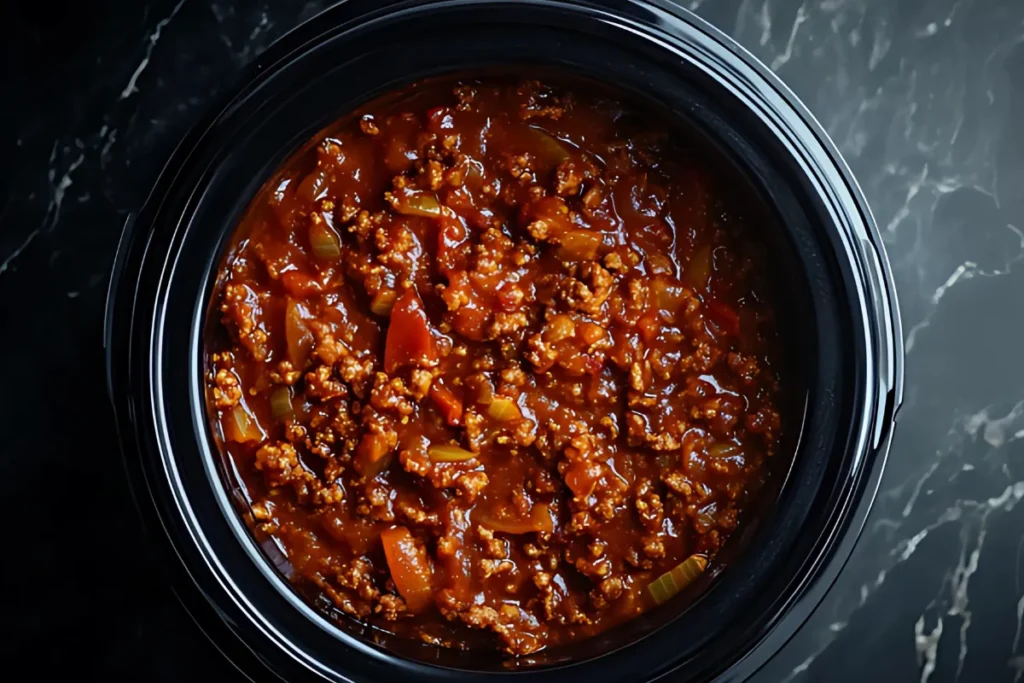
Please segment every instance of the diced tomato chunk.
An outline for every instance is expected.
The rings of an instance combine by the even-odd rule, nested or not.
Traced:
[[[291,296],[301,299],[305,299],[311,295],[322,291],[322,287],[319,282],[309,275],[300,271],[293,270],[288,272],[281,276],[281,283]]]
[[[583,459],[577,459],[572,462],[563,474],[563,479],[577,499],[585,499],[592,493],[602,474],[601,466],[595,462]]]
[[[453,325],[456,331],[468,339],[475,341],[482,340],[484,335],[484,326],[488,318],[488,314],[486,310],[472,306],[461,306],[454,314]]]
[[[717,300],[713,300],[707,304],[707,310],[708,318],[724,332],[731,335],[736,336],[740,334],[740,320],[739,316],[733,308],[726,304]]]
[[[450,390],[439,381],[435,381],[432,385],[430,391],[430,397],[438,407],[447,424],[451,426],[460,426],[463,412],[463,402]]]
[[[288,359],[296,370],[304,369],[315,342],[315,340],[306,323],[312,316],[306,307],[294,300],[290,299],[286,302],[285,313],[285,331]]]
[[[385,436],[367,431],[362,438],[357,446],[354,464],[357,471],[368,479],[373,478],[389,464],[392,453]]]
[[[439,272],[446,273],[456,266],[456,258],[459,253],[459,247],[464,243],[468,236],[468,232],[462,222],[449,208],[441,213],[438,219],[439,224],[438,237],[437,262]]]
[[[390,373],[403,366],[409,365],[430,366],[437,361],[437,352],[432,331],[420,298],[414,287],[409,287],[400,294],[393,307],[386,339],[384,362],[385,371]]]
[[[389,571],[397,589],[411,612],[417,612],[429,605],[432,595],[432,570],[425,548],[416,544],[407,528],[403,527],[395,527],[381,533],[381,539]]]

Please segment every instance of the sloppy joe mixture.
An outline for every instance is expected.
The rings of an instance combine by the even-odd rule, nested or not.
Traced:
[[[684,137],[652,114],[591,87],[500,80],[429,81],[372,103],[322,134],[281,169],[252,204],[222,269],[208,344],[208,399],[222,439],[227,469],[248,505],[247,518],[259,540],[276,544],[299,591],[339,620],[347,615],[392,632],[448,647],[492,647],[519,656],[590,636],[671,598],[709,566],[764,480],[781,436],[777,338],[757,225],[745,222],[728,185]]]

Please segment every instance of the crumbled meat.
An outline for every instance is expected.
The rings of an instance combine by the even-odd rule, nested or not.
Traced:
[[[455,489],[460,496],[468,503],[474,502],[479,494],[488,485],[488,477],[484,472],[468,470],[457,463],[434,463],[423,450],[414,448],[401,451],[400,460],[404,469],[408,472],[428,480],[436,489]]]
[[[765,436],[766,440],[773,441],[773,436],[779,431],[781,420],[779,413],[773,408],[762,406],[753,413],[748,415],[746,419],[745,425],[748,430],[755,434],[761,434]]]
[[[465,499],[467,503],[472,503],[487,485],[489,480],[486,474],[481,471],[475,471],[473,472],[467,472],[459,476],[455,480],[455,484],[459,492]]]
[[[404,615],[407,611],[406,605],[399,595],[385,594],[380,597],[377,607],[375,611],[381,613],[382,617],[389,621],[394,621]]]
[[[272,382],[289,386],[293,385],[301,378],[303,374],[301,370],[296,370],[290,361],[284,360],[278,363],[275,370],[270,371],[269,375]]]
[[[319,494],[313,502],[318,505],[339,502],[343,497],[343,493],[339,486],[333,483],[327,486],[311,471],[300,462],[297,451],[291,443],[284,442],[275,444],[265,444],[256,451],[255,468],[263,473],[270,487],[292,486],[299,501],[309,501],[315,494]]]
[[[488,329],[486,339],[496,339],[500,337],[510,335],[526,327],[529,322],[527,315],[521,311],[513,313],[498,312],[494,315],[494,319]]]
[[[380,629],[443,647],[467,647],[484,638],[514,657],[577,641],[611,627],[651,606],[644,587],[695,552],[712,560],[739,524],[781,444],[783,389],[770,291],[762,291],[770,260],[740,215],[714,193],[732,181],[708,176],[695,146],[676,140],[655,117],[599,95],[533,81],[511,84],[482,78],[448,85],[420,84],[412,95],[370,102],[284,166],[245,218],[246,234],[225,258],[215,311],[226,334],[211,335],[205,375],[208,404],[220,422],[228,473],[237,473],[252,501],[245,520],[284,557],[302,591]]]
[[[670,471],[662,474],[661,479],[672,491],[683,497],[688,497],[693,491],[692,485],[683,473],[676,471]]]
[[[377,373],[370,395],[370,403],[378,411],[390,413],[399,418],[411,415],[414,411],[414,403],[408,399],[409,392],[401,378],[390,378],[384,373]]]
[[[759,371],[757,360],[755,357],[735,352],[730,352],[727,357],[727,361],[730,368],[745,384],[752,384],[757,378]]]
[[[628,440],[631,445],[648,447],[655,451],[675,451],[682,447],[681,438],[670,430],[652,432],[649,427],[647,417],[637,412],[628,412],[626,417]],[[680,431],[686,428],[686,421],[672,423],[673,428]]]
[[[474,628],[492,630],[500,637],[504,644],[504,649],[510,654],[519,656],[531,654],[543,647],[543,642],[534,631],[536,628],[517,606],[506,603],[497,610],[489,606],[473,605],[466,610],[455,614],[462,622]]]
[[[316,343],[313,355],[327,365],[333,365],[340,358],[348,355],[348,350],[343,343],[335,338],[332,326],[314,320],[307,323],[314,336]]]
[[[319,365],[305,375],[305,382],[308,395],[322,401],[326,401],[346,395],[347,389],[343,383],[334,377],[331,367],[327,365]]]
[[[661,537],[657,535],[651,535],[643,537],[643,551],[646,556],[651,559],[658,559],[664,557],[665,553],[664,543]]]
[[[215,405],[220,408],[232,407],[238,403],[242,396],[242,392],[240,387],[238,377],[229,369],[223,368],[217,371],[215,379],[216,386],[213,392]]]
[[[556,173],[556,185],[555,192],[561,196],[574,196],[578,193],[583,182],[594,176],[594,170],[592,166],[573,159],[566,159],[559,164]],[[590,199],[592,205],[595,199]]]
[[[225,320],[233,324],[236,330],[240,341],[248,350],[253,359],[257,361],[263,361],[268,357],[267,334],[257,323],[257,318],[261,311],[256,293],[247,284],[229,284],[225,286],[221,309],[225,314]]]
[[[376,136],[380,134],[380,130],[371,115],[365,115],[360,120],[360,128],[366,135]]]
[[[638,495],[635,501],[635,507],[638,515],[644,527],[651,531],[660,530],[663,518],[663,507],[660,498],[657,493],[650,491],[648,486],[648,491]]]
[[[549,118],[555,120],[559,120],[566,111],[566,103],[563,97],[555,93],[552,89],[537,81],[528,81],[518,88],[518,95],[525,99],[520,106],[519,115],[522,120],[526,121],[536,118]]]
[[[347,356],[342,358],[338,365],[338,373],[344,382],[348,384],[356,395],[360,397],[364,397],[366,393],[370,377],[374,375],[374,369],[375,365],[372,359],[360,360],[352,356]]]
[[[560,286],[560,297],[567,307],[577,309],[585,313],[594,314],[600,313],[601,308],[610,296],[615,280],[608,270],[593,262],[586,262],[581,264],[575,277],[564,278]]]

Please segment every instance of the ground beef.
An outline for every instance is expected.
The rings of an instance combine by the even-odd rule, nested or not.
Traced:
[[[254,532],[283,548],[304,595],[320,595],[344,614],[424,642],[455,647],[486,646],[521,655],[592,636],[654,605],[647,585],[695,553],[711,560],[740,522],[745,507],[765,479],[785,426],[768,264],[737,207],[722,200],[727,188],[688,141],[608,95],[537,82],[467,81],[428,84],[368,105],[331,128],[279,171],[252,206],[223,265],[216,307],[222,329],[208,339],[208,399],[236,485],[246,490]],[[630,140],[630,120],[645,121],[643,141]]]

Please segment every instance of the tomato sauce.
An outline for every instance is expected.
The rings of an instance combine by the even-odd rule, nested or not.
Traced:
[[[215,310],[221,318],[207,341],[208,401],[247,506],[246,517],[257,537],[275,541],[288,557],[292,580],[306,596],[326,596],[334,618],[352,617],[430,643],[453,647],[496,647],[518,656],[590,636],[668,599],[712,561],[765,480],[782,431],[779,345],[764,250],[727,183],[692,141],[657,116],[607,93],[578,84],[444,79],[421,83],[368,104],[325,131],[280,169],[249,207],[223,265]]]

